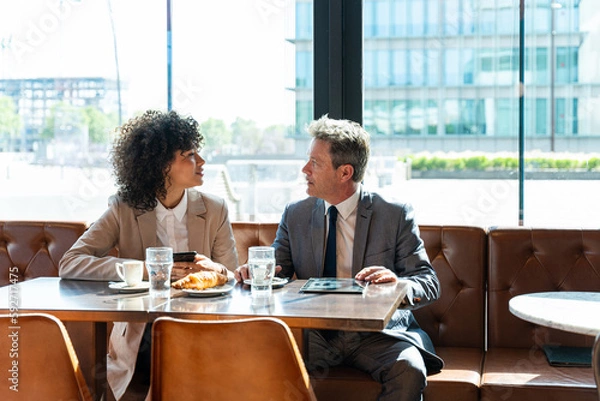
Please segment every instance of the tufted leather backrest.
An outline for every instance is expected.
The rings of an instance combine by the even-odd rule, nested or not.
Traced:
[[[508,309],[509,299],[517,295],[527,293],[553,291],[600,291],[600,230],[556,229],[510,228],[491,229],[488,235],[489,260],[488,265],[489,309],[488,313],[489,347],[517,347],[526,348],[548,344],[572,346],[590,346],[593,338],[538,326],[515,317]]]
[[[232,222],[232,227],[236,243],[236,247],[238,255],[238,261],[240,265],[246,263],[248,259],[248,248],[251,246],[271,246],[275,238],[278,225],[278,223],[241,222],[240,222]]]
[[[30,221],[0,221],[0,286],[6,285],[12,282],[18,282],[36,277],[47,276],[58,276],[58,264],[62,256],[74,243],[86,229],[86,224],[82,222],[52,222]]]
[[[419,324],[429,335],[436,346],[446,346],[484,348],[485,299],[486,245],[486,231],[478,227],[456,226],[420,226],[421,236],[425,244],[426,251],[439,279],[441,287],[441,297],[435,302],[413,312]]]
[[[486,233],[482,228],[453,226],[421,226],[420,230],[429,257],[441,283],[442,294],[439,300],[414,312],[420,325],[431,337],[436,346],[453,346],[483,348],[484,332],[486,252]],[[249,246],[264,245],[271,245],[276,235],[278,223],[234,222],[232,224],[240,264],[247,263],[247,250]]]

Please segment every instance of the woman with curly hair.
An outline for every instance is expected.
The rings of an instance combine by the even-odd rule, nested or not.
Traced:
[[[192,117],[181,117],[175,112],[148,111],[142,115],[132,119],[119,128],[112,152],[112,162],[118,190],[110,199],[108,208],[64,255],[59,264],[60,278],[110,281],[119,279],[115,270],[115,263],[133,259],[144,260],[146,247],[171,246],[174,252],[194,251],[198,253],[194,262],[175,264],[171,279],[175,280],[198,270],[211,270],[232,276],[232,272],[237,266],[237,254],[226,202],[221,198],[198,191],[193,188],[203,184],[203,167],[205,162],[198,152],[204,141],[197,122]],[[149,383],[150,341],[150,327],[142,323],[115,323],[111,333],[107,369],[108,380],[116,399],[121,399],[127,391],[127,400],[135,393],[143,399]],[[118,250],[118,257],[112,256],[114,249]]]

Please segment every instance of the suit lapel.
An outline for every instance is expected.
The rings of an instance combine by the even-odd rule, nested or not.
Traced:
[[[353,253],[352,276],[356,275],[364,267],[364,262],[368,236],[372,213],[372,200],[369,192],[362,190],[361,193],[361,197],[358,206],[353,249]]]
[[[145,248],[157,246],[157,229],[156,212],[153,210],[146,212],[142,212],[137,216],[138,226],[140,237],[142,241],[142,251],[145,256]]]
[[[312,253],[314,256],[314,268],[315,270],[310,277],[321,277],[323,273],[324,261],[325,233],[325,225],[324,204],[323,200],[318,199],[312,211],[311,222],[310,227],[312,227],[312,232],[307,233],[311,239]]]
[[[203,244],[205,243],[206,223],[205,218],[206,208],[200,192],[188,190],[187,226],[188,230],[188,245],[190,251],[195,251],[206,254],[206,256],[211,257],[210,250],[203,249]]]

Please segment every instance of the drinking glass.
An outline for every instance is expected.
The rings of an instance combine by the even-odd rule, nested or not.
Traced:
[[[256,246],[248,248],[248,265],[251,282],[251,292],[253,297],[269,297],[272,292],[272,282],[275,272],[275,263],[274,248],[266,246]]]
[[[153,298],[170,298],[170,278],[173,265],[173,251],[171,247],[150,247],[146,249],[146,267],[148,271],[150,287],[150,296]]]

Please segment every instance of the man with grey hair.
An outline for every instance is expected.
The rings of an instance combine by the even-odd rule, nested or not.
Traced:
[[[434,352],[431,340],[419,326],[410,310],[431,303],[439,297],[440,289],[439,282],[427,256],[411,206],[388,202],[378,195],[368,191],[361,185],[369,159],[370,147],[369,134],[357,123],[345,120],[335,120],[324,116],[309,125],[308,131],[313,138],[309,150],[309,159],[302,170],[306,177],[308,198],[287,205],[279,224],[274,244],[277,264],[281,267],[279,275],[304,279],[327,276],[363,280],[373,285],[401,281],[409,288],[403,303],[408,307],[396,310],[387,327],[381,332],[354,332],[331,330],[309,330],[307,345],[308,349],[307,366],[316,379],[331,366],[345,364],[366,372],[383,385],[379,400],[421,401],[427,375],[441,370],[443,362]],[[240,266],[235,272],[236,280],[247,278],[247,266]]]

